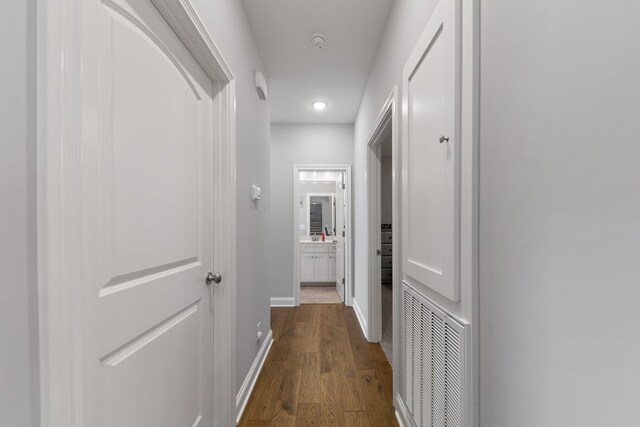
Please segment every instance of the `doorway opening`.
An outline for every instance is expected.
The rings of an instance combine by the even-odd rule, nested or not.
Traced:
[[[394,356],[398,347],[399,327],[398,262],[399,258],[399,194],[397,190],[399,181],[399,156],[397,140],[397,128],[395,108],[397,104],[397,91],[395,87],[381,110],[368,142],[368,178],[367,182],[368,192],[368,250],[369,278],[368,295],[370,319],[367,332],[369,341],[379,342],[389,362],[393,366]]]
[[[351,165],[294,165],[293,235],[294,241],[294,288],[295,306],[310,303],[349,303],[351,296],[351,189]]]

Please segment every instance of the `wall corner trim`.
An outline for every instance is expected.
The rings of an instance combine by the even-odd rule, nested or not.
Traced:
[[[364,315],[363,314],[358,302],[354,297],[352,300],[355,313],[362,331],[367,341],[369,336],[368,332],[367,323]]]
[[[293,297],[271,297],[270,300],[270,306],[273,307],[294,307],[295,305],[295,298]]]
[[[269,353],[273,343],[272,330],[269,330],[253,363],[236,397],[236,425],[239,424],[244,411],[255,386],[259,375],[264,365],[266,358]]]

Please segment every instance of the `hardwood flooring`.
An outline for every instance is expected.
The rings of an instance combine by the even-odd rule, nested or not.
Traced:
[[[294,308],[272,308],[271,313],[274,342],[239,425],[248,427],[263,426],[318,426],[322,425],[383,427],[388,426],[397,426],[392,400],[392,373],[391,368],[379,344],[368,343],[362,334],[353,309],[340,304],[309,304]]]

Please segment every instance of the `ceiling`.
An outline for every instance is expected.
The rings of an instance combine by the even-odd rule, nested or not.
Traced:
[[[242,0],[270,78],[269,95],[271,106],[271,121],[275,123],[353,123],[355,119],[377,49],[383,33],[393,0]],[[326,43],[324,49],[318,50],[311,46],[311,35],[318,32],[326,34]],[[328,105],[325,111],[317,112],[310,105],[316,100],[324,100]]]

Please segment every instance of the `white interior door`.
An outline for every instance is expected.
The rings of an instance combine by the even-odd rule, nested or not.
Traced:
[[[336,290],[341,300],[344,302],[345,298],[345,289],[344,285],[345,281],[345,221],[346,209],[345,204],[344,173],[341,173],[336,182],[335,200],[336,210],[335,220],[336,228],[336,234],[335,238],[336,242],[336,252],[335,256],[336,268]]]
[[[459,131],[460,7],[460,0],[441,0],[404,69],[403,117],[404,123],[403,142],[403,168],[406,172],[406,178],[403,182],[403,267],[405,278],[429,287],[453,301],[459,301],[459,226],[460,222],[459,201],[460,163]]]
[[[108,427],[188,427],[213,425],[213,315],[212,290],[205,282],[206,273],[213,270],[213,155],[213,107],[214,85],[157,11],[148,0],[89,0],[85,12],[83,90],[83,192],[82,208],[83,234],[83,320],[82,339],[84,395],[84,425]]]

